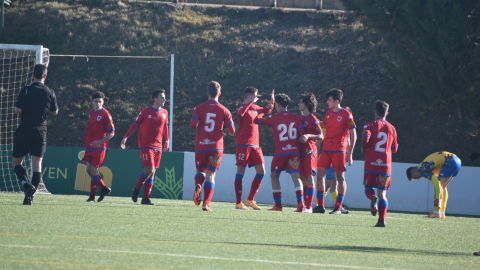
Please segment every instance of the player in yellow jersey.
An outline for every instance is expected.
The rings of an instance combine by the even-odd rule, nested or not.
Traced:
[[[426,158],[416,167],[411,167],[407,169],[406,173],[409,180],[425,177],[431,181],[435,189],[434,212],[425,217],[445,219],[445,210],[448,198],[447,186],[458,173],[461,167],[461,161],[455,154],[444,151],[440,151],[430,155]]]

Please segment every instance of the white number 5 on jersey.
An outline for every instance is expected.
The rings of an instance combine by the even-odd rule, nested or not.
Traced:
[[[216,114],[212,113],[207,113],[205,124],[206,123],[204,130],[208,132],[212,132],[213,131],[215,126],[215,122],[214,118],[216,117]]]

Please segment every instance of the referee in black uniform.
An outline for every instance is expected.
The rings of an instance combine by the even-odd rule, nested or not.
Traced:
[[[49,113],[56,115],[58,114],[58,109],[56,97],[54,91],[45,86],[44,82],[47,76],[47,67],[42,64],[35,65],[33,74],[34,78],[34,82],[30,85],[23,87],[20,92],[15,107],[15,112],[21,115],[21,123],[15,133],[12,157],[12,165],[17,176],[24,186],[25,197],[23,205],[32,205],[33,196],[41,180],[42,162],[46,149],[47,119]],[[28,183],[26,172],[22,165],[24,158],[30,152],[32,159],[32,166],[33,174],[31,184]]]

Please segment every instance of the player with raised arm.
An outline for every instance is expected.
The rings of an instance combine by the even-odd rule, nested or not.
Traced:
[[[397,134],[393,125],[386,121],[386,117],[388,114],[389,105],[384,101],[377,100],[374,105],[375,120],[364,125],[362,134],[361,149],[365,155],[364,176],[365,193],[367,197],[371,202],[371,212],[374,217],[379,211],[379,216],[378,221],[375,227],[385,227],[385,218],[388,207],[388,202],[386,197],[386,193],[391,183],[392,153],[396,153],[398,149],[397,138]],[[375,195],[374,187],[377,189],[378,199]],[[378,211],[377,208],[377,199],[378,201]]]
[[[46,151],[47,119],[49,113],[57,116],[58,112],[56,93],[44,84],[47,74],[47,67],[42,64],[36,64],[33,71],[34,82],[31,84],[22,88],[18,96],[14,109],[17,114],[20,114],[21,119],[21,123],[15,132],[12,156],[12,166],[18,178],[24,187],[25,198],[22,205],[31,205],[33,201],[33,197],[37,189],[41,179],[42,165],[43,157]],[[31,184],[28,183],[28,177],[26,171],[23,167],[24,156],[30,153],[32,161],[31,160],[33,174]]]
[[[417,179],[424,177],[431,181],[435,189],[434,212],[425,218],[436,218],[445,219],[445,211],[448,198],[448,194],[447,187],[448,185],[458,173],[461,167],[461,161],[455,154],[445,151],[441,151],[432,154],[427,157],[416,167],[411,167],[406,170],[408,180]]]
[[[312,213],[312,205],[315,194],[315,187],[314,176],[316,176],[317,166],[317,144],[320,144],[323,139],[322,128],[321,130],[320,122],[313,113],[316,112],[317,101],[313,93],[309,92],[300,96],[298,105],[302,115],[302,120],[305,130],[305,134],[300,137],[300,173],[303,186],[303,190],[305,198],[305,213]]]
[[[200,205],[202,185],[204,184],[204,201],[202,207],[203,211],[211,211],[209,205],[214,192],[216,171],[218,170],[222,160],[224,147],[222,130],[226,127],[230,134],[234,134],[235,130],[230,111],[218,102],[219,97],[221,94],[221,87],[219,83],[215,81],[211,81],[207,87],[207,94],[209,98],[206,102],[198,105],[194,108],[193,116],[190,122],[190,126],[196,130],[195,160],[197,172],[195,176],[195,190],[193,200],[196,206]]]
[[[271,97],[271,102],[265,107],[261,107],[255,104],[255,103],[261,95],[258,95],[258,89],[252,87],[248,87],[244,90],[245,102],[237,111],[237,117],[239,124],[238,132],[236,136],[236,160],[237,170],[235,178],[236,209],[248,210],[247,206],[251,207],[256,210],[262,210],[257,204],[254,199],[261,185],[265,172],[263,153],[259,145],[259,128],[254,122],[254,118],[261,117],[265,114],[269,114],[273,111],[274,97],[274,90],[272,90]],[[252,183],[249,195],[244,205],[242,201],[242,184],[245,171],[247,164],[249,167],[254,166],[256,173]]]
[[[137,118],[125,135],[121,143],[121,148],[125,150],[125,144],[129,136],[140,126],[138,138],[138,146],[140,151],[141,159],[144,169],[140,175],[132,194],[132,201],[136,202],[142,185],[144,185],[144,193],[140,204],[150,205],[154,205],[149,198],[153,186],[156,170],[159,166],[163,150],[168,150],[169,144],[168,115],[168,111],[162,107],[166,100],[164,89],[159,89],[152,92],[153,105],[149,107],[142,109]],[[162,139],[165,138],[165,143],[162,150]]]
[[[283,211],[281,200],[281,187],[279,179],[280,173],[284,170],[291,175],[295,187],[297,200],[297,208],[295,212],[303,212],[305,208],[302,183],[300,177],[300,145],[299,138],[305,134],[305,132],[301,118],[297,115],[287,111],[287,107],[291,101],[287,94],[277,94],[275,97],[275,107],[277,114],[254,119],[255,124],[267,125],[271,127],[274,136],[275,144],[275,152],[271,166],[271,174],[272,188],[275,205],[268,211]]]
[[[95,195],[97,190],[97,186],[100,186],[101,190],[98,202],[101,202],[107,194],[111,192],[110,188],[106,186],[99,173],[100,167],[102,167],[109,147],[109,140],[114,137],[114,132],[115,130],[112,118],[109,112],[103,107],[105,96],[102,92],[98,91],[91,95],[93,108],[89,112],[89,120],[85,140],[85,155],[81,162],[87,165],[87,172],[91,178],[90,195],[86,202],[95,202]]]
[[[340,104],[343,98],[343,92],[339,89],[333,89],[326,94],[327,104],[329,108],[324,119],[322,127],[325,126],[326,132],[321,153],[318,162],[317,187],[317,198],[318,206],[313,209],[314,213],[325,213],[324,202],[325,182],[324,177],[329,167],[333,165],[337,177],[338,185],[338,194],[335,205],[335,209],[329,214],[342,214],[341,210],[347,186],[345,180],[345,165],[347,162],[350,166],[353,162],[352,155],[356,139],[355,125],[353,117],[351,113],[341,107]],[[348,138],[349,134],[351,139],[350,145],[348,145]]]

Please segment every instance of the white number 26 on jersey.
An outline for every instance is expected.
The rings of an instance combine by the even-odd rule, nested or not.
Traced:
[[[215,122],[214,118],[216,117],[216,114],[212,113],[207,113],[206,118],[204,130],[208,132],[212,132],[213,131],[215,126]]]
[[[285,141],[289,139],[289,138],[292,139],[292,140],[297,138],[297,131],[294,127],[295,122],[291,122],[293,123],[290,123],[288,128],[287,130],[287,126],[285,124],[281,124],[277,126],[277,130],[280,131],[279,138],[280,141]],[[288,130],[288,136],[287,138],[286,134]]]

